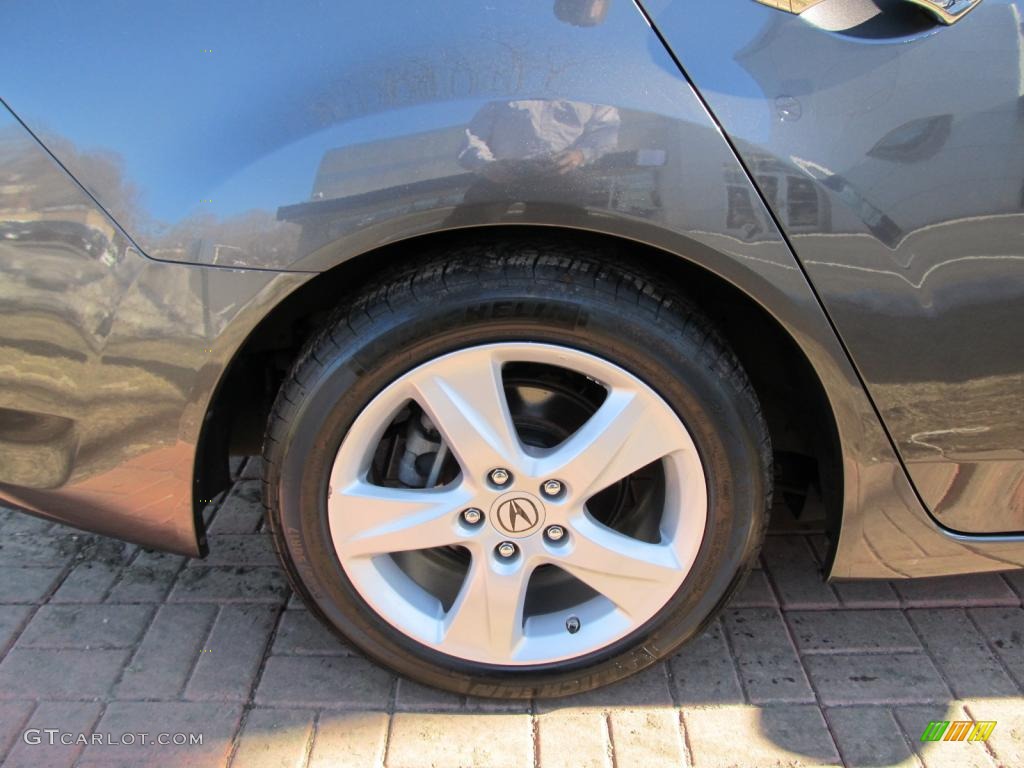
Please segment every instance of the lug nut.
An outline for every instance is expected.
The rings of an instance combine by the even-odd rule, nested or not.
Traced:
[[[502,542],[497,546],[496,550],[499,556],[506,559],[514,556],[517,550],[516,546],[510,542]]]
[[[462,512],[462,517],[464,522],[470,525],[477,525],[482,519],[483,515],[480,509],[472,508],[468,508]]]
[[[548,480],[542,485],[542,490],[545,495],[549,497],[554,497],[558,495],[562,492],[563,486],[561,482],[557,480]]]
[[[500,468],[492,470],[489,476],[492,483],[497,486],[505,486],[510,481],[511,475],[507,470]]]
[[[565,537],[566,533],[565,529],[559,525],[550,525],[545,531],[545,535],[548,540],[555,542],[562,540]]]

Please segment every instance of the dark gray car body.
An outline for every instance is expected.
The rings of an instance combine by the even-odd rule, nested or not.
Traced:
[[[448,230],[502,227],[560,228],[656,249],[712,275],[754,303],[796,344],[823,390],[839,451],[832,577],[931,575],[1024,566],[1024,360],[1019,343],[1024,327],[1022,71],[1016,4],[989,0],[951,29],[915,20],[871,36],[833,32],[746,0],[645,3],[613,0],[598,19],[575,18],[567,2],[354,5],[181,3],[173,13],[123,2],[37,4],[0,13],[12,34],[0,55],[0,346],[0,499],[82,527],[193,555],[203,550],[204,471],[219,434],[211,408],[240,354],[280,309],[326,276],[371,269],[387,254]],[[603,132],[582,167],[558,175],[527,147],[508,164],[515,180],[500,186],[484,178],[466,145],[531,108],[604,116]],[[935,76],[940,61],[966,62],[950,77]],[[984,41],[986,56],[967,55]]]

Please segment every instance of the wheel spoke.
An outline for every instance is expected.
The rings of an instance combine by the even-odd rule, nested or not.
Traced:
[[[362,600],[384,621],[411,640],[464,662],[517,667],[574,660],[608,647],[653,619],[673,598],[693,564],[706,528],[707,491],[703,464],[685,425],[669,404],[637,376],[607,360],[565,345],[512,342],[472,346],[425,360],[384,387],[356,417],[342,441],[331,470],[327,507],[332,541],[343,570]],[[663,471],[651,478],[654,494],[625,494],[621,519],[637,520],[638,530],[650,530],[641,514],[659,522],[660,542],[650,543],[608,527],[588,511],[595,495],[659,460]],[[426,467],[429,457],[398,420],[408,417],[436,426],[451,457],[434,461],[440,488],[378,487],[374,468],[392,478],[395,461],[415,452],[418,470]],[[522,500],[534,503],[545,518],[529,530],[508,530],[506,502]],[[539,600],[527,599],[532,573],[541,565],[562,569],[534,585],[547,593]],[[441,547],[458,547],[466,557],[437,557]],[[589,405],[597,386],[607,393],[600,405]],[[520,442],[515,423],[530,433],[529,443]],[[563,527],[563,536],[545,535],[554,524]],[[462,475],[451,481],[453,460],[458,463]],[[512,477],[507,481],[491,470],[507,469]],[[511,389],[506,399],[502,366]]]
[[[497,658],[513,658],[523,635],[523,613],[529,570],[524,567],[494,567],[485,555],[473,557],[471,565],[461,589],[445,620],[444,641],[457,646],[469,646],[486,652]]]
[[[558,565],[610,600],[628,614],[644,613],[651,602],[663,604],[666,598],[662,590],[655,585],[677,584],[679,579],[679,564],[671,545],[644,542],[619,533],[596,522],[587,515],[581,514],[572,522],[573,548],[569,556],[559,559]]]
[[[474,350],[461,353],[458,357],[437,366],[415,382],[416,399],[442,434],[464,470],[478,477],[493,467],[516,468],[521,465],[522,449],[512,421],[502,382],[501,363],[486,350]]]
[[[329,500],[332,536],[341,556],[357,557],[450,545],[461,540],[457,521],[458,512],[471,500],[469,494],[460,487],[449,490],[420,490],[384,487],[358,481],[347,488],[336,491]]]
[[[643,393],[622,389],[612,391],[596,413],[574,434],[551,454],[538,461],[537,472],[540,476],[557,477],[567,482],[577,498],[585,499],[649,464],[687,446],[689,441],[678,419],[666,420],[664,405],[653,402],[651,397]]]

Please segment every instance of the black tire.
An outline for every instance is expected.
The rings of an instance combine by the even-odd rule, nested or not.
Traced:
[[[463,694],[514,698],[559,696],[610,684],[661,660],[707,626],[745,577],[758,555],[769,511],[772,473],[768,433],[757,398],[737,358],[698,311],[659,280],[622,266],[619,258],[566,244],[512,240],[496,245],[472,245],[427,255],[347,300],[300,356],[277,396],[264,443],[264,499],[277,551],[294,587],[314,614],[364,655],[416,681]],[[641,378],[667,401],[687,426],[704,463],[708,493],[708,523],[696,561],[679,590],[659,614],[631,634],[597,652],[567,662],[523,667],[503,667],[470,662],[429,649],[394,629],[367,606],[349,582],[331,544],[326,513],[327,479],[340,442],[361,409],[390,382],[426,360],[467,346],[511,340],[557,343],[602,356]]]

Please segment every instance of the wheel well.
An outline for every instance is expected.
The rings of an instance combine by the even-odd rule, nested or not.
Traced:
[[[842,508],[842,461],[834,416],[817,375],[795,342],[775,318],[741,290],[696,264],[656,248],[610,236],[548,228],[496,227],[487,229],[488,238],[520,238],[527,229],[534,242],[538,236],[554,240],[569,237],[575,246],[588,245],[606,254],[639,263],[690,299],[714,322],[739,357],[761,401],[773,443],[776,470],[773,521],[782,514],[816,526],[823,524],[834,541]],[[311,279],[274,308],[251,333],[228,368],[209,407],[197,450],[195,500],[211,498],[228,485],[228,456],[259,454],[264,428],[279,385],[310,336],[320,328],[341,299],[399,261],[412,259],[417,251],[458,244],[482,234],[477,228],[415,238],[363,254]]]

